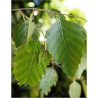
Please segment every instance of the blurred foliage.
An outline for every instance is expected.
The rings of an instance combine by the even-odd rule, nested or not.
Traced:
[[[41,0],[41,2],[39,6],[36,6],[33,1],[34,0],[12,0],[12,9],[19,8],[29,8],[31,7],[43,9],[48,9],[48,10],[52,8],[54,8],[59,10],[63,13],[65,13],[81,17],[85,18],[85,15],[80,11],[82,10],[74,9],[70,11],[69,10],[69,9],[64,6],[64,2],[66,2],[66,0]],[[51,88],[51,92],[49,93],[47,97],[60,97],[58,98],[63,97],[69,97],[68,92],[69,86],[72,82],[66,75],[66,74],[62,72],[62,70],[56,67],[55,68],[58,74],[58,81],[56,86]],[[34,87],[33,88],[25,85],[21,86],[18,86],[18,85],[15,79],[14,80],[14,76],[12,72],[12,97],[23,97],[27,98],[28,97],[38,97],[40,96],[40,92],[39,87],[38,85]],[[44,34],[45,34],[47,29],[57,20],[54,18],[51,19],[48,15],[48,13],[42,12],[34,11],[34,21],[37,26],[41,29]],[[17,10],[16,12],[12,12],[11,16],[12,16],[11,18],[12,22],[11,20],[12,29],[11,27],[12,30],[11,35],[12,33],[12,61],[14,57],[14,52],[16,49],[15,45],[13,41],[13,28],[22,21],[23,21],[23,18]],[[22,11],[26,16],[30,17],[30,12],[31,14],[33,10],[25,10],[27,11]],[[78,19],[79,24],[83,26],[85,25],[85,21],[81,19],[78,18],[77,21]],[[86,79],[86,70],[85,70],[82,75],[84,78],[85,81]],[[67,18],[67,19],[77,23],[75,19],[68,17]],[[84,93],[82,88],[82,92],[81,97],[84,97]],[[42,33],[41,35],[40,33],[41,39],[42,40],[43,38]],[[81,86],[81,84],[80,80],[78,80],[80,84]],[[51,62],[49,66],[52,66]],[[12,67],[12,71],[13,73],[13,69]]]
[[[71,15],[75,16],[80,17],[80,16],[85,19],[85,14],[79,9],[75,9],[77,8],[71,10],[67,13],[70,15]],[[77,18],[77,22],[75,18],[67,17],[67,19],[73,22],[78,23],[82,26],[84,26],[86,22],[83,20],[79,18]]]
[[[69,88],[69,92],[70,98],[76,98],[74,97],[79,98],[81,94],[81,86],[77,81],[73,81],[70,85]]]

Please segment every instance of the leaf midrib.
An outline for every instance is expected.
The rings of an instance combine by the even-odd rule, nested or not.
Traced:
[[[66,41],[64,37],[64,36],[63,32],[64,34],[61,22],[61,21],[60,19],[60,23],[62,34],[61,32],[64,42],[65,46],[64,46],[66,51],[67,59],[68,65],[69,63],[68,53],[67,50]]]
[[[26,83],[28,81],[30,76],[32,65],[32,63],[33,61],[34,60],[32,59],[30,63],[29,74],[28,72],[28,77]],[[34,57],[35,51],[35,47],[34,50],[33,56],[32,55],[32,53],[30,57],[34,58],[33,57]],[[33,75],[35,79],[34,79],[37,83],[35,76]],[[36,44],[37,46],[37,43]]]

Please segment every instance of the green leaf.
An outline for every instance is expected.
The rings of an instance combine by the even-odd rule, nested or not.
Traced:
[[[27,40],[27,36],[29,40],[30,36],[31,37],[35,40],[38,40],[39,36],[38,33],[39,33],[37,29],[36,30],[34,22],[32,22],[32,17],[33,17],[31,14],[29,22],[26,20],[23,22],[22,22],[15,27],[13,33],[13,40],[15,43],[16,47],[19,47],[19,45],[24,44]],[[29,29],[28,30],[28,28],[29,28]]]
[[[37,29],[35,28],[33,32],[32,37],[34,40],[38,40],[39,36],[39,33]]]
[[[25,21],[20,23],[14,28],[13,33],[13,40],[15,43],[16,47],[17,47],[22,44],[26,42],[27,38],[28,26],[28,21],[26,19]]]
[[[49,60],[50,62],[51,57],[48,51],[44,49],[42,49],[39,54],[39,61],[43,66],[43,68],[46,68],[46,65],[49,65]]]
[[[72,98],[80,98],[81,92],[81,88],[80,84],[75,81],[71,84],[70,83],[69,90],[69,96]]]
[[[15,53],[16,55],[13,62],[14,66],[14,72],[16,80],[19,81],[19,85],[27,84],[28,85],[33,87],[35,85],[39,82],[42,77],[43,74],[45,74],[45,70],[43,70],[47,67],[47,63],[42,63],[46,61],[45,60],[41,61],[41,59],[39,62],[39,56],[40,52],[43,48],[42,44],[38,41],[32,40],[31,38],[27,41],[29,42],[25,44],[20,46],[16,51]],[[48,61],[45,62],[49,62],[49,60],[47,59]],[[43,59],[43,56],[42,57]]]
[[[48,14],[50,18],[55,18],[55,19],[62,18],[62,19],[65,19],[65,16],[58,13],[61,13],[59,10],[53,8],[53,9],[50,9],[50,11],[55,12],[55,13],[48,13]],[[56,14],[57,13],[57,14]]]
[[[46,75],[44,75],[42,76],[42,80],[40,82],[41,96],[42,96],[46,95],[46,97],[51,90],[51,87],[56,85],[57,79],[58,81],[58,76],[56,71],[54,70],[56,69],[50,68],[46,68]]]
[[[79,79],[81,76],[83,72],[86,68],[87,64],[87,55],[86,48],[84,48],[82,60],[81,58],[81,64],[79,64],[79,67],[76,73],[77,78]]]
[[[61,63],[62,69],[68,76],[73,77],[75,75],[79,65],[81,63],[81,59],[83,55],[84,42],[86,38],[84,37],[86,37],[84,33],[83,32],[83,28],[79,25],[75,23],[68,21],[60,19],[61,20],[57,20],[50,28],[47,32],[46,35],[47,40],[47,44],[49,52],[57,64]]]

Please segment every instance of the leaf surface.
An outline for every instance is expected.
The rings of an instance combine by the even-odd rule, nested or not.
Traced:
[[[50,68],[46,68],[46,75],[44,75],[42,76],[42,80],[40,82],[41,95],[43,96],[46,95],[46,97],[51,90],[51,87],[56,85],[57,79],[58,81],[58,76],[56,71],[54,70],[56,69]]]
[[[29,21],[25,20],[26,21],[22,22],[15,27],[14,29],[13,36],[13,40],[15,43],[16,47],[19,47],[19,45],[24,44],[28,39],[29,41],[30,36],[31,37],[35,40],[38,40],[39,36],[38,37],[39,33],[38,31],[35,27],[34,21],[33,23],[32,21],[32,17],[33,17],[31,13],[30,18],[30,20]]]
[[[84,48],[82,60],[81,58],[81,64],[79,64],[78,71],[77,69],[76,75],[79,80],[83,72],[86,68],[87,64],[87,55],[86,48]]]
[[[14,72],[16,80],[19,81],[19,85],[27,84],[28,85],[33,87],[33,86],[37,84],[42,77],[43,74],[45,74],[45,69],[47,66],[47,65],[49,62],[49,59],[47,59],[48,61],[43,60],[43,61],[40,60],[39,62],[39,56],[40,52],[43,48],[42,44],[38,41],[32,40],[31,37],[28,41],[28,43],[20,46],[16,51],[15,53],[16,55],[13,62],[14,66]],[[48,62],[48,63],[46,63],[44,62]],[[43,59],[43,56],[42,57]]]
[[[69,90],[69,94],[71,98],[80,98],[81,92],[81,88],[80,84],[75,81],[71,84],[70,83]]]
[[[72,22],[60,19],[56,21],[49,29],[46,34],[47,42],[47,44],[49,52],[54,59],[57,64],[61,63],[62,69],[68,76],[73,77],[75,74],[78,68],[78,66],[81,62],[81,59],[83,55],[83,50],[84,46],[83,45],[86,38],[85,39],[85,34],[83,32],[83,28],[79,25],[75,23],[72,23]]]
[[[27,39],[28,25],[28,21],[26,19],[25,21],[20,23],[14,28],[13,33],[13,40],[15,43],[16,47],[18,47],[20,45],[25,43]]]
[[[39,36],[39,33],[37,29],[34,29],[32,36],[32,37],[34,40],[38,40]]]

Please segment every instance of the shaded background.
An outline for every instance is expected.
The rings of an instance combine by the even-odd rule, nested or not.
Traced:
[[[19,8],[29,8],[31,7],[43,9],[48,9],[54,8],[59,10],[63,13],[71,14],[72,15],[79,16],[85,18],[85,16],[84,12],[85,12],[83,4],[84,2],[85,4],[84,0],[54,0],[40,0],[42,1],[39,6],[36,6],[33,0],[12,0],[12,9]],[[55,68],[58,74],[58,81],[56,86],[51,88],[51,92],[48,95],[48,97],[67,97],[69,96],[68,93],[69,86],[72,81],[67,77],[65,73],[62,72],[62,70],[56,67]],[[34,87],[33,88],[26,85],[21,86],[18,86],[17,82],[14,77],[13,72],[13,64],[12,67],[12,97],[40,97],[40,93],[39,86],[37,85]],[[53,17],[53,19],[50,19],[47,13],[43,12],[34,11],[34,21],[37,26],[45,33],[46,33],[46,30],[56,21]],[[12,22],[11,20],[12,28],[12,41],[13,39],[13,28],[22,21],[23,21],[23,17],[18,13],[20,12],[12,12],[12,18],[11,16]],[[13,42],[12,43],[12,61],[14,57],[15,46]],[[22,12],[24,13],[24,14],[29,17],[29,16],[32,11],[33,10],[27,10]],[[81,19],[78,19],[79,24],[83,26],[85,26],[85,21]],[[66,19],[77,23],[78,22],[74,19],[66,16]],[[86,80],[86,69],[81,76],[84,77],[85,82]],[[40,41],[44,41],[44,37],[40,34]],[[85,97],[84,96],[83,88],[82,88],[81,97]],[[81,88],[82,87],[81,80],[76,80],[81,84]],[[72,5],[74,5],[76,4],[76,8]],[[49,66],[53,66],[51,64],[51,62]],[[77,7],[78,4],[79,7]],[[72,2],[74,1],[74,3]],[[80,7],[79,5],[80,3]],[[82,2],[79,2],[80,1]],[[69,5],[71,6],[68,6]]]

